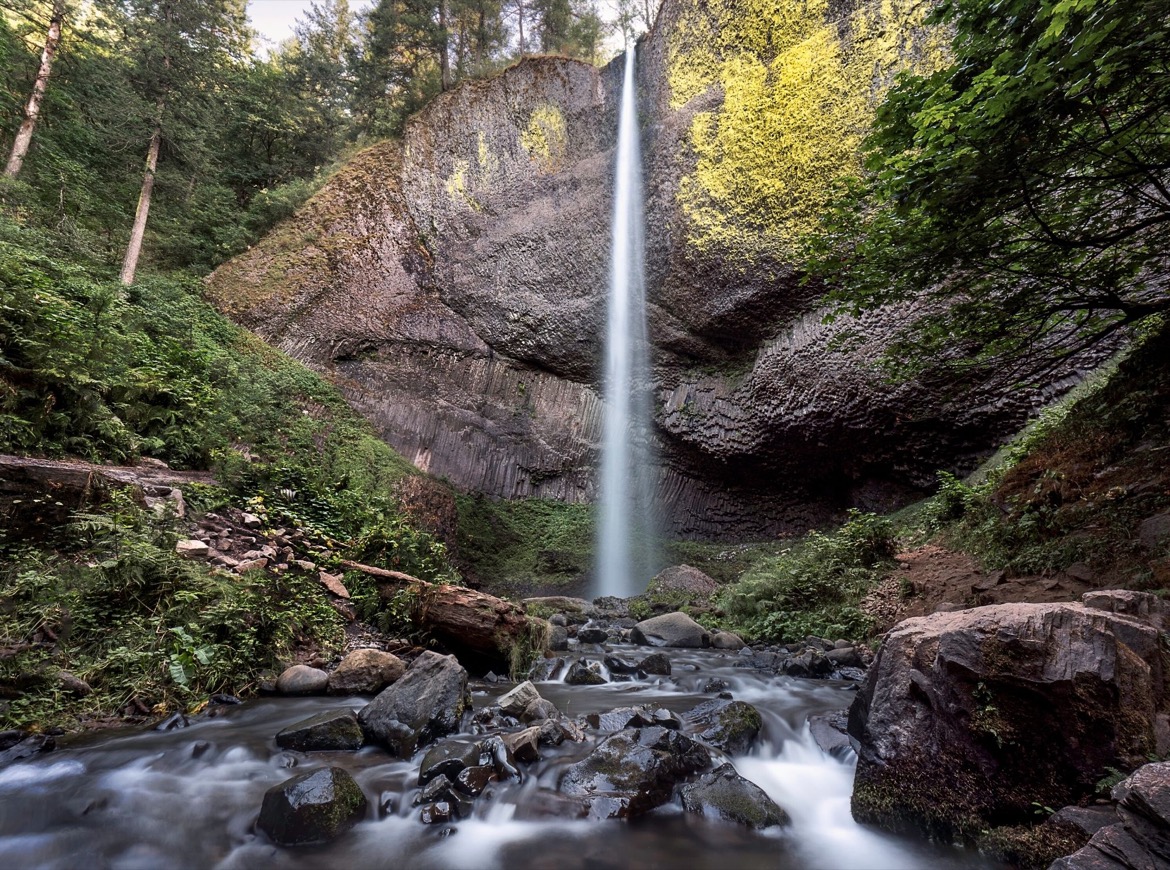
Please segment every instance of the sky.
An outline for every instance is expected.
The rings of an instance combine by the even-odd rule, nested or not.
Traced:
[[[265,40],[269,49],[274,48],[281,42],[293,35],[292,27],[294,23],[311,5],[311,0],[248,0],[247,13],[251,23]],[[353,12],[360,11],[371,5],[374,0],[351,0],[350,7]]]

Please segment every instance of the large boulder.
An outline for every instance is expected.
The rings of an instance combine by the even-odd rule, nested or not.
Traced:
[[[738,774],[732,764],[725,763],[709,774],[702,776],[694,783],[682,786],[679,790],[680,800],[685,811],[714,820],[736,823],[755,829],[787,824],[789,820],[787,814],[763,790]]]
[[[359,786],[347,772],[340,768],[330,767],[297,776],[271,788],[265,793],[257,824],[258,828],[281,846],[326,842],[334,839],[361,819],[366,812],[367,801]]]
[[[668,801],[676,784],[685,777],[707,766],[711,760],[705,749],[683,734],[661,727],[623,730],[607,738],[588,756],[567,769],[560,783],[560,790],[563,794],[583,800],[592,818],[628,818],[640,815]]]
[[[355,650],[346,655],[339,665],[328,677],[328,691],[333,694],[376,694],[402,677],[406,669],[405,663],[395,655],[376,649],[369,648]]]
[[[293,695],[310,695],[324,693],[327,687],[329,676],[325,671],[305,665],[298,664],[285,669],[279,676],[276,682],[276,690],[282,694]]]
[[[683,716],[689,730],[705,743],[731,755],[742,755],[747,753],[754,744],[762,727],[762,720],[758,711],[751,705],[741,701],[721,699],[713,699],[697,706]]]
[[[400,680],[382,692],[358,714],[360,724],[368,738],[383,745],[399,757],[408,757],[419,747],[458,730],[462,714],[471,707],[471,702],[467,687],[468,674],[453,656],[444,656],[426,650],[414,661]]]
[[[331,711],[318,714],[289,726],[277,733],[276,742],[281,748],[299,751],[324,751],[361,749],[364,741],[364,736],[355,714],[351,710]]]
[[[631,639],[634,643],[662,647],[685,648],[702,648],[710,645],[710,633],[686,614],[679,612],[673,612],[641,621],[631,629]]]
[[[502,712],[506,715],[519,718],[531,703],[540,700],[541,696],[531,681],[526,680],[503,695],[498,699],[497,704]]]
[[[997,605],[906,620],[889,633],[850,714],[849,730],[860,746],[852,808],[856,819],[894,830],[918,830],[943,838],[967,837],[993,826],[1033,822],[1035,805],[1060,807],[1089,800],[1108,768],[1128,769],[1170,748],[1167,713],[1168,687],[1164,635],[1146,619],[1109,610],[1107,596],[1093,595],[1093,607],[1070,603]],[[1161,614],[1157,600],[1147,595],[1145,609]],[[1124,608],[1134,609],[1133,593],[1122,593]]]
[[[1152,869],[1170,866],[1170,763],[1162,762],[1143,766],[1113,789],[1112,797],[1118,802],[1116,824],[1103,826],[1096,830],[1088,844],[1079,851],[1054,863],[1049,870],[1119,870],[1123,868]]]
[[[683,596],[693,599],[706,599],[718,590],[718,584],[712,577],[686,564],[665,568],[651,580],[646,592],[647,596]]]

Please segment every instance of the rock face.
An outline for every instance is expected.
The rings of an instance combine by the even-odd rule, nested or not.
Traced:
[[[683,778],[707,766],[711,761],[703,748],[681,733],[660,727],[649,727],[618,732],[605,740],[587,757],[567,769],[560,783],[561,793],[584,800],[592,818],[627,818],[640,815],[668,801],[675,784]]]
[[[937,65],[946,36],[921,26],[925,6],[906,2],[804,3],[787,15],[767,15],[745,0],[712,5],[693,0],[667,0],[638,55],[646,167],[647,292],[653,349],[655,422],[665,466],[659,496],[674,532],[749,538],[824,522],[851,506],[883,509],[932,485],[936,468],[968,468],[1044,398],[1006,384],[989,384],[978,399],[952,405],[946,387],[883,384],[871,365],[911,312],[892,309],[828,325],[793,266],[798,239],[813,226],[836,178],[857,168],[859,135],[897,70]],[[208,292],[222,310],[301,361],[330,374],[351,403],[408,459],[459,486],[497,496],[593,500],[600,425],[599,379],[621,59],[602,70],[561,58],[532,58],[488,81],[467,83],[439,97],[408,123],[403,142],[379,144],[359,154],[290,221],[211,277]],[[814,141],[815,160],[797,160],[798,149],[752,145],[760,141]],[[833,347],[850,332],[858,336],[846,352]]]
[[[384,745],[398,756],[409,758],[416,748],[458,730],[462,714],[472,706],[467,688],[468,672],[452,657],[425,651],[410,666],[401,680],[383,691],[357,715],[362,729],[370,739]]]
[[[1034,804],[1059,807],[1089,798],[1108,767],[1127,769],[1170,748],[1167,713],[1170,694],[1161,630],[1160,605],[1152,595],[1141,596],[1149,619],[1103,609],[1110,597],[1097,593],[1090,608],[1081,604],[1004,604],[906,620],[889,633],[850,714],[849,732],[860,744],[853,802],[855,818],[896,830],[918,829],[943,838],[962,837],[995,825],[1024,824],[1031,820]],[[1117,593],[1117,601],[1127,609],[1136,606],[1135,593]]]
[[[663,647],[686,648],[700,648],[710,646],[710,633],[686,614],[679,612],[674,612],[644,620],[636,624],[631,631],[631,638],[634,643]]]
[[[273,841],[281,845],[295,845],[324,842],[334,839],[361,819],[365,814],[367,802],[359,786],[347,772],[340,768],[325,768],[295,777],[268,790],[265,794],[257,824]]]
[[[1117,823],[1097,829],[1088,844],[1077,853],[1054,862],[1049,870],[1112,870],[1116,868],[1154,868],[1170,866],[1170,763],[1163,762],[1143,766],[1113,789],[1112,796],[1117,803]]]

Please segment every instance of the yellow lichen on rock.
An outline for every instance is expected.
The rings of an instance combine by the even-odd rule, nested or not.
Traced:
[[[553,104],[542,104],[533,110],[525,127],[520,134],[521,144],[531,160],[537,163],[539,171],[543,173],[552,173],[558,171],[563,167],[567,153],[568,142],[566,121],[560,109]]]
[[[689,224],[688,241],[702,249],[718,248],[730,261],[749,266],[758,256],[783,257],[793,252],[801,238],[814,229],[838,179],[858,170],[860,143],[871,125],[875,107],[899,69],[934,69],[945,59],[945,39],[922,25],[928,6],[908,0],[882,0],[861,4],[844,20],[831,19],[828,0],[712,0],[705,6],[691,5],[681,17],[669,47],[669,78],[672,105],[681,106],[714,85],[722,86],[724,100],[719,110],[696,114],[689,133],[697,165],[680,186],[678,197]]]

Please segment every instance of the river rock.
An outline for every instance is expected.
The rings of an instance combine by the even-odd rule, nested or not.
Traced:
[[[851,750],[851,745],[847,730],[848,726],[848,717],[846,711],[841,711],[811,716],[808,721],[811,735],[814,741],[821,750],[840,759],[846,758]]]
[[[499,698],[497,704],[502,712],[507,715],[519,718],[531,702],[541,700],[540,694],[531,681],[524,681]]]
[[[642,814],[668,801],[675,785],[683,778],[707,766],[711,760],[705,749],[683,734],[660,727],[623,730],[609,737],[584,759],[568,767],[560,783],[560,791],[566,795],[583,799],[592,818],[631,818]]]
[[[1117,870],[1130,867],[1136,870],[1153,870],[1170,866],[1170,761],[1144,765],[1113,789],[1112,796],[1117,803],[1116,823],[1098,828],[1085,848],[1052,864],[1050,870]]]
[[[364,737],[356,716],[351,710],[324,712],[298,722],[278,732],[275,739],[278,746],[284,749],[299,751],[356,750],[361,748],[364,742]]]
[[[710,646],[710,633],[687,615],[680,612],[673,612],[641,621],[631,629],[631,638],[634,643],[653,646],[680,648],[698,648]]]
[[[686,713],[683,718],[691,732],[704,742],[731,755],[745,755],[754,744],[762,727],[762,720],[758,711],[751,705],[741,701],[714,699],[699,705]]]
[[[663,653],[659,652],[648,655],[638,663],[637,669],[648,675],[670,676],[672,671],[671,663],[669,657]]]
[[[444,775],[450,780],[456,781],[460,772],[466,768],[479,765],[481,755],[481,749],[479,743],[462,740],[448,740],[437,744],[427,751],[420,766],[418,784],[422,786],[437,776]]]
[[[257,826],[275,842],[285,846],[325,842],[333,840],[365,816],[367,801],[359,786],[347,772],[340,768],[330,767],[297,776],[271,788],[265,793]]]
[[[489,783],[496,779],[495,768],[491,765],[476,765],[463,768],[457,775],[454,787],[469,797],[475,797],[482,793]]]
[[[638,728],[663,724],[655,720],[653,711],[648,711],[642,707],[623,707],[604,712],[597,712],[586,714],[585,721],[591,727],[600,731],[620,731],[629,728]]]
[[[522,763],[531,763],[537,761],[540,757],[538,748],[542,731],[541,726],[533,726],[522,731],[509,734],[502,735],[501,738],[515,760]]]
[[[577,638],[579,642],[585,643],[600,644],[604,643],[609,639],[609,635],[607,627],[601,624],[591,620],[577,630]]]
[[[384,690],[358,714],[359,721],[368,738],[385,746],[400,757],[409,757],[415,749],[458,730],[462,714],[472,706],[467,687],[468,674],[453,656],[445,656],[425,650],[410,666],[398,682]]]
[[[858,820],[895,830],[920,830],[942,838],[960,837],[996,825],[1026,824],[1034,818],[1035,805],[1060,807],[1089,800],[1107,767],[1130,770],[1151,754],[1170,750],[1167,723],[1168,691],[1161,633],[1146,620],[1102,609],[1100,592],[1095,607],[1066,603],[997,605],[907,619],[888,634],[850,713],[849,732],[860,744],[852,811]]]
[[[538,682],[544,682],[557,679],[561,674],[566,666],[566,660],[560,656],[546,659],[541,659],[534,663],[529,672],[529,679]]]
[[[684,810],[712,819],[740,824],[753,829],[760,829],[789,823],[788,815],[762,789],[739,775],[731,764],[725,763],[694,783],[682,786],[678,791]]]
[[[289,695],[311,695],[324,693],[327,687],[329,676],[326,672],[316,668],[298,664],[285,669],[276,680],[276,688],[279,693]]]
[[[526,723],[553,718],[559,715],[559,710],[552,702],[542,698],[537,698],[528,705],[520,716],[520,720]]]
[[[563,681],[569,685],[600,685],[607,682],[598,662],[577,659],[569,668]]]
[[[550,629],[549,635],[548,648],[551,651],[566,651],[569,647],[569,638],[567,629],[564,625],[559,625],[554,623]]]
[[[335,670],[328,676],[328,691],[333,694],[376,694],[402,677],[406,670],[406,664],[395,655],[376,649],[369,648],[355,650],[347,654]]]
[[[737,634],[727,631],[716,631],[711,635],[710,642],[711,646],[716,649],[737,651],[742,649],[745,645],[744,641]]]

